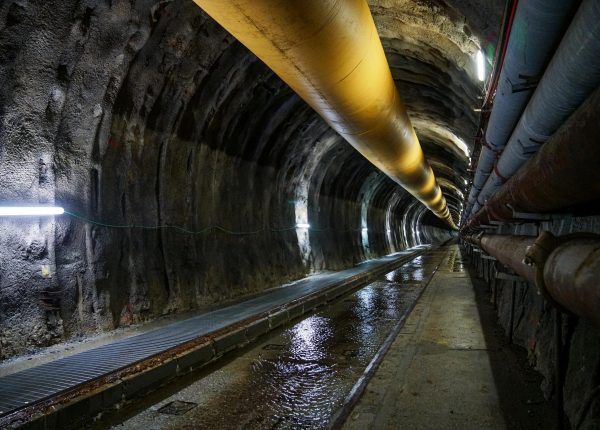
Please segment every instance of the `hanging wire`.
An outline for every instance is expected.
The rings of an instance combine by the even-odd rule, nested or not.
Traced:
[[[119,229],[139,229],[148,230],[171,229],[184,233],[194,235],[199,235],[207,233],[214,230],[223,232],[223,233],[231,235],[255,235],[265,231],[276,232],[281,232],[295,230],[296,226],[277,229],[271,228],[266,228],[250,231],[234,231],[218,225],[209,226],[199,230],[192,230],[179,226],[166,224],[164,225],[150,225],[128,224],[115,224],[96,221],[82,216],[66,210],[64,213],[74,218],[89,224],[95,225],[108,228]]]
[[[107,223],[93,220],[72,212],[65,210],[64,214],[88,224],[115,229],[135,229],[150,230],[171,229],[183,233],[193,235],[198,235],[205,234],[212,231],[219,231],[226,234],[239,236],[254,235],[264,232],[283,232],[295,230],[299,228],[295,225],[290,227],[278,228],[266,228],[250,231],[234,231],[218,225],[209,226],[199,230],[192,230],[179,226],[167,224],[163,225],[118,224]],[[309,231],[316,232],[324,232],[329,231],[338,233],[357,232],[362,232],[362,229],[353,229],[337,230],[330,227],[320,228],[310,227]]]

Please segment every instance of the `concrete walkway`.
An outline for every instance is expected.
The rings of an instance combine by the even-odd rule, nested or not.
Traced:
[[[356,406],[344,425],[344,429],[461,429],[554,428],[552,410],[542,398],[536,383],[526,382],[536,378],[523,364],[523,359],[513,346],[507,345],[498,329],[493,309],[486,299],[486,286],[472,277],[462,266],[458,246],[452,244],[448,249],[448,259],[438,270]]]

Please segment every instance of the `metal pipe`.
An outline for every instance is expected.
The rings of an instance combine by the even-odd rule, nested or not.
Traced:
[[[534,284],[547,300],[554,304],[561,310],[570,312],[588,320],[600,328],[600,290],[598,283],[600,276],[600,236],[587,234],[573,234],[557,237],[548,232],[543,232],[537,238],[532,236],[513,236],[491,235],[470,236],[464,237],[468,241],[476,244],[484,251],[512,269],[526,280]]]
[[[521,0],[517,5],[504,60],[493,102],[493,106],[487,126],[485,136],[486,144],[481,149],[474,178],[470,202],[474,204],[480,191],[486,183],[498,155],[505,146],[555,49],[564,33],[578,0]],[[467,210],[472,210],[472,204]]]
[[[466,224],[465,229],[473,229],[482,224],[489,224],[490,220],[507,221],[513,218],[513,211],[529,213],[541,213],[557,211],[583,203],[600,199],[600,146],[597,141],[600,131],[600,87],[598,87],[559,130],[551,138],[514,176],[510,178],[476,215]]]
[[[504,63],[499,80],[499,84],[494,100],[494,106],[492,110],[486,131],[486,141],[494,151],[501,150],[506,144],[526,105],[543,73],[545,67],[549,62],[567,27],[575,6],[580,2],[577,0],[521,0],[518,5]]]
[[[575,234],[557,238],[548,233],[541,235],[534,246],[528,253],[528,260],[537,266],[543,278],[543,286],[538,278],[538,288],[544,288],[554,301],[560,304],[569,311],[590,321],[600,328],[600,289],[598,283],[600,276],[600,236],[591,236],[587,237]],[[540,258],[539,248],[545,248]],[[544,259],[546,252],[549,256]]]
[[[328,122],[330,126],[340,134],[374,165],[403,187],[453,228],[456,228],[433,172],[426,160],[405,108],[398,93],[367,3],[361,0],[193,0],[198,5],[264,62]]]
[[[534,283],[536,272],[534,268],[524,263],[526,256],[527,249],[535,242],[536,237],[528,236],[483,235],[476,239],[478,246],[488,254],[494,257],[500,262],[506,266],[511,268],[522,277],[530,282]]]
[[[530,158],[535,154],[538,150],[600,83],[600,3],[596,0],[584,0],[579,8],[557,50],[546,70],[542,79],[511,136],[497,163],[482,189],[470,214],[476,213],[480,208],[500,187],[509,178]]]

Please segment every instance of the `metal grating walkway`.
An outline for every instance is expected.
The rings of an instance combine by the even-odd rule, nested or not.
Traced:
[[[306,278],[285,287],[274,289],[256,298],[181,321],[144,333],[21,371],[0,378],[0,418],[32,404],[37,403],[124,368],[186,342],[196,339],[256,315],[264,313],[293,301],[339,284],[355,276],[369,272],[392,263],[421,253],[427,246],[415,248],[363,263],[353,268],[338,272]]]

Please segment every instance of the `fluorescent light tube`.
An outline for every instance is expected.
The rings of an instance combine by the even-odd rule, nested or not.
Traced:
[[[0,206],[0,216],[44,216],[61,215],[64,213],[64,209],[61,207],[4,207]]]
[[[485,68],[484,57],[482,51],[478,51],[476,55],[477,69],[478,80],[483,81],[485,80]]]

